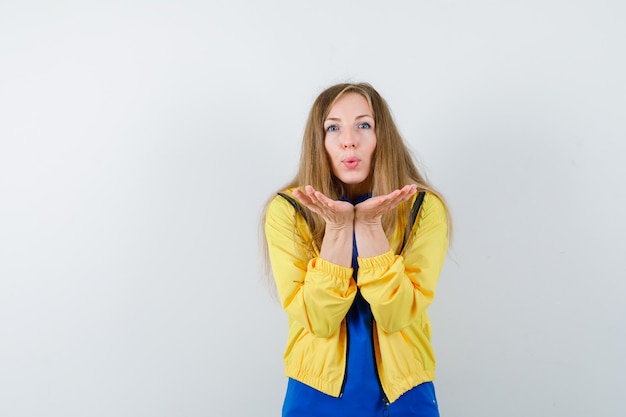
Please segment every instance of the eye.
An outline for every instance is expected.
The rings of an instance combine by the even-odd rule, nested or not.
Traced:
[[[371,127],[371,125],[369,123],[365,122],[360,124],[357,126],[361,129],[370,129]]]
[[[326,127],[326,132],[334,132],[338,130],[338,127],[335,125],[331,125]]]

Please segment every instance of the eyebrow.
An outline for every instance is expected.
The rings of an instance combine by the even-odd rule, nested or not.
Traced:
[[[373,119],[373,116],[368,114],[363,114],[365,115],[360,115],[355,118],[356,119],[365,118],[363,117],[368,117]],[[341,121],[341,119],[340,118],[328,117],[330,118],[326,118],[325,121]]]

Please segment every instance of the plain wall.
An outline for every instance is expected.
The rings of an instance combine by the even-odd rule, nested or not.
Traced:
[[[431,311],[438,364],[436,385],[442,416],[449,417],[623,417],[626,413],[624,401],[626,288],[624,161],[626,150],[626,6],[620,0],[442,1],[67,1],[4,1],[0,5],[0,414],[4,417],[41,416],[278,416],[286,384],[282,362],[287,319],[260,278],[257,226],[263,202],[295,174],[305,118],[314,98],[325,87],[344,80],[371,82],[389,102],[401,130],[431,180],[449,200],[456,233]]]

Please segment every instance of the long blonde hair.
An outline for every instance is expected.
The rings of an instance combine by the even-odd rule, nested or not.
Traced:
[[[333,200],[346,195],[341,182],[333,176],[324,145],[325,133],[324,122],[334,103],[345,93],[356,93],[362,95],[367,101],[373,113],[377,141],[372,164],[372,196],[385,195],[408,184],[416,184],[419,191],[428,191],[438,196],[445,206],[445,200],[431,185],[425,176],[418,170],[411,152],[398,131],[387,103],[377,91],[368,83],[340,83],[325,89],[315,100],[308,116],[303,135],[299,168],[295,177],[280,190],[310,185]],[[383,228],[389,239],[395,233],[403,232],[407,238],[410,231],[404,230],[410,209],[409,203],[403,203],[396,209],[384,215],[382,219]],[[324,236],[325,222],[321,216],[308,210],[303,206],[304,213],[312,233],[313,241],[319,249]],[[271,273],[270,269],[267,244],[263,229],[267,207],[276,194],[273,194],[266,203],[262,212],[260,222],[260,237],[262,254],[266,276]],[[450,216],[448,212],[448,222],[450,231]]]

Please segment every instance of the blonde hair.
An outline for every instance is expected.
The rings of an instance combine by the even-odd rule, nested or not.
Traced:
[[[354,93],[362,95],[367,101],[373,113],[377,141],[372,163],[372,171],[370,175],[372,182],[371,196],[385,195],[408,184],[416,184],[419,191],[428,191],[438,196],[446,207],[444,199],[431,185],[425,176],[418,170],[411,152],[398,131],[387,103],[377,91],[368,83],[340,83],[325,89],[315,100],[308,116],[303,135],[299,168],[295,177],[280,190],[310,185],[333,200],[346,195],[342,183],[332,174],[324,144],[325,135],[324,122],[333,105],[343,94]],[[411,207],[407,203],[403,203],[396,209],[384,215],[382,219],[383,228],[389,239],[395,233],[403,232],[408,240],[410,231],[405,229]],[[314,243],[320,248],[324,236],[325,222],[321,216],[308,210],[303,206],[304,213],[312,233]],[[263,231],[266,209],[275,194],[265,204],[261,217],[260,232],[261,247],[266,276],[271,273],[269,264],[267,242]],[[447,212],[449,227],[450,231],[450,216]]]

